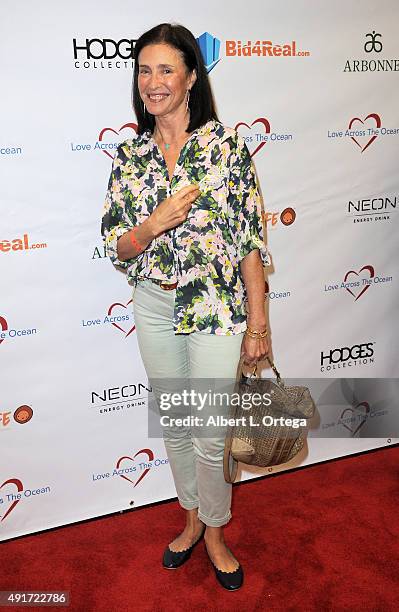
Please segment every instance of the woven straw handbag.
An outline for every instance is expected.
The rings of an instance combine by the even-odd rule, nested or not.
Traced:
[[[302,426],[314,415],[315,405],[308,388],[303,386],[286,386],[275,366],[267,356],[267,358],[276,376],[276,381],[259,378],[256,374],[256,366],[251,376],[245,376],[242,372],[244,357],[238,363],[236,382],[234,390],[245,402],[240,401],[232,410],[233,424],[229,426],[226,436],[224,455],[224,475],[226,482],[233,483],[237,473],[238,462],[262,467],[283,464],[293,458],[303,448],[307,435],[307,427]],[[285,420],[283,425],[281,417]]]

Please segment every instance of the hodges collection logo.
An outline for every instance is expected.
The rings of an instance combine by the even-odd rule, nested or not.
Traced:
[[[362,59],[346,60],[343,72],[351,73],[358,72],[381,72],[399,71],[399,59],[384,59],[379,54],[383,51],[382,35],[374,30],[371,32],[366,34],[363,49],[366,56]],[[376,54],[376,58],[371,60],[369,54]]]
[[[376,276],[373,265],[364,265],[359,271],[351,270],[347,271],[342,282],[330,283],[324,285],[324,292],[333,292],[344,289],[357,301],[372,285],[390,284],[394,278],[391,276]]]
[[[126,39],[114,40],[110,38],[94,38],[78,39],[74,38],[72,42],[73,48],[74,67],[77,69],[132,69],[134,66],[134,49],[137,39]]]
[[[374,340],[366,343],[356,344],[350,347],[344,346],[344,347],[329,349],[321,351],[320,360],[320,371],[323,372],[349,367],[353,367],[365,365],[374,364]]]

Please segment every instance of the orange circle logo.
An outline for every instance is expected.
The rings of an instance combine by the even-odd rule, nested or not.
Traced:
[[[280,214],[280,219],[283,224],[287,226],[292,224],[295,220],[296,216],[296,213],[294,209],[290,207],[288,207],[282,211],[281,216]]]
[[[33,411],[31,407],[26,405],[22,405],[15,410],[14,415],[14,420],[19,423],[23,424],[27,422],[31,419],[33,415]]]

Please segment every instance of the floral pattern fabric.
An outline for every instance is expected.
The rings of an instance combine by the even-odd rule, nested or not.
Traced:
[[[196,331],[225,335],[241,334],[246,328],[245,296],[246,292],[239,264],[244,257],[254,249],[259,249],[263,265],[270,264],[269,254],[264,242],[261,201],[253,165],[243,138],[234,130],[212,120],[193,132],[181,151],[171,179],[161,151],[149,132],[120,144],[114,159],[103,212],[101,231],[105,242],[107,254],[115,266],[126,271],[128,282],[134,287],[140,279],[150,278],[172,283],[177,281],[173,321],[175,333],[189,333]],[[193,204],[185,222],[154,239],[141,254],[124,262],[117,258],[117,241],[123,234],[144,221],[162,201],[185,186],[193,183],[197,183],[201,194]]]

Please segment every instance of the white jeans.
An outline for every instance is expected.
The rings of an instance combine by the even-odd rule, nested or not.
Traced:
[[[240,354],[243,334],[227,336],[196,332],[188,334],[174,334],[172,321],[175,295],[175,290],[165,291],[149,280],[140,281],[134,291],[133,305],[137,336],[141,357],[149,380],[156,379],[212,379],[217,388],[217,378],[234,381]],[[225,524],[231,519],[231,503],[232,485],[225,482],[223,472],[223,458],[225,429],[218,428],[219,437],[206,437],[202,435],[193,435],[192,429],[188,426],[175,429],[167,427],[163,431],[163,437],[180,505],[186,509],[198,508],[198,517],[207,525],[217,527]],[[161,389],[153,389],[154,394],[157,398]],[[170,409],[167,415],[174,416]]]

